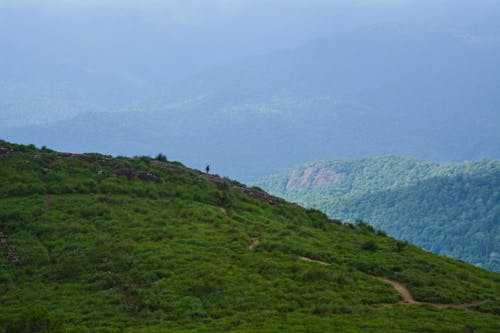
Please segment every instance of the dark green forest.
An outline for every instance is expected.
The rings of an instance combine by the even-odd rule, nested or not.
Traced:
[[[386,156],[388,157],[318,162],[303,166],[288,173],[259,180],[256,184],[271,193],[295,202],[322,210],[332,217],[350,221],[364,220],[378,229],[382,229],[394,237],[408,241],[435,253],[457,258],[494,271],[500,271],[500,161],[484,160],[450,164],[442,164],[427,162],[415,159]]]
[[[451,259],[429,253],[407,243],[391,238],[363,223],[351,224],[329,219],[316,209],[305,209],[239,183],[183,167],[179,162],[167,162],[167,156],[126,158],[92,154],[58,153],[49,149],[16,145],[0,141],[0,332],[358,332],[494,332],[499,330],[500,294],[500,275]],[[414,303],[402,302],[400,293],[375,277],[383,277],[405,284],[416,299]]]

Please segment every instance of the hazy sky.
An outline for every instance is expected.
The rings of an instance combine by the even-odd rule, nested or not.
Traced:
[[[297,46],[311,39],[382,23],[397,23],[427,25],[442,25],[450,29],[475,30],[479,25],[482,32],[493,26],[493,31],[499,24],[500,0],[281,0],[63,0],[0,0],[0,42],[4,49],[0,57],[0,61],[11,58],[16,60],[34,54],[49,60],[55,57],[58,63],[72,62],[95,67],[93,63],[110,61],[126,64],[133,72],[137,66],[146,71],[143,64],[164,62],[173,66],[168,71],[174,79],[214,66],[279,49]]]
[[[298,58],[297,66],[284,67],[287,72],[272,72],[282,64],[276,60],[270,69],[261,71],[255,81],[256,88],[266,87],[266,76],[295,78],[300,65],[305,64],[302,78],[307,77],[307,65],[314,67],[305,94],[318,82],[314,89],[322,89],[332,95],[351,96],[357,102],[367,96],[363,89],[379,86],[376,81],[385,75],[373,74],[370,59],[391,68],[394,57],[378,51],[383,43],[394,39],[392,34],[384,35],[384,31],[410,31],[408,39],[403,39],[395,51],[419,44],[418,36],[425,36],[425,50],[444,50],[444,61],[438,52],[435,61],[424,59],[417,46],[407,58],[409,69],[418,74],[431,67],[453,68],[453,58],[460,58],[458,70],[470,68],[471,78],[455,81],[456,75],[444,76],[444,80],[414,81],[396,75],[390,82],[408,82],[408,94],[393,94],[393,85],[380,93],[374,90],[372,95],[388,101],[402,101],[395,110],[406,110],[420,100],[421,95],[413,93],[432,87],[460,87],[452,91],[459,99],[472,90],[459,88],[470,82],[477,82],[478,94],[472,94],[467,108],[461,103],[463,113],[473,111],[484,99],[487,113],[497,105],[495,93],[490,99],[478,97],[479,92],[488,98],[496,83],[497,61],[486,62],[481,60],[497,58],[491,52],[500,40],[500,0],[173,0],[0,0],[0,127],[9,125],[48,123],[91,112],[137,110],[136,105],[155,105],[186,81],[186,90],[193,89],[197,82],[192,79],[216,73],[215,77],[208,78],[205,92],[230,70],[232,63],[243,72],[252,72],[252,66],[244,67],[256,59],[273,59],[283,53],[253,58],[257,55],[268,54],[286,48],[299,51],[304,44],[322,46],[307,53],[316,52],[319,57]],[[344,80],[329,80],[334,75],[324,75],[327,66],[334,68],[337,54],[325,52],[324,43],[368,32],[381,31],[381,37],[361,41],[359,51],[348,49],[368,61],[359,66],[348,57],[339,68],[346,68]],[[465,48],[454,49],[450,40],[493,41],[494,47],[481,47],[479,61]],[[440,88],[428,102],[439,111],[450,103],[430,103],[443,100]],[[282,79],[277,86],[289,92],[288,80]],[[36,143],[45,138],[45,134],[33,140],[25,140]],[[359,82],[353,82],[357,72],[362,74]],[[385,25],[384,29],[371,29],[375,25]],[[189,90],[182,98],[191,99]],[[234,97],[231,92],[226,94],[229,101]],[[249,85],[242,94],[255,87]],[[466,140],[470,132],[464,130]],[[92,145],[89,150],[100,150]],[[152,142],[143,142],[148,148]]]
[[[19,70],[25,69],[31,74],[29,67],[38,62],[37,71],[48,66],[47,72],[53,73],[53,67],[72,66],[84,67],[95,71],[110,70],[118,66],[121,73],[142,73],[141,75],[160,82],[173,81],[205,69],[280,49],[294,47],[312,39],[376,24],[395,23],[426,25],[441,25],[448,29],[469,32],[478,30],[482,33],[490,29],[497,34],[500,14],[500,0],[269,0],[37,0],[0,0],[0,45],[4,47],[0,55],[0,72],[4,63],[4,75],[15,74],[12,69]]]

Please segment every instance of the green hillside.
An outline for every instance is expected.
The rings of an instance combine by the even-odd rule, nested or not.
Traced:
[[[162,157],[115,158],[97,154],[70,154],[0,142],[0,327],[1,332],[498,332],[500,328],[500,275],[451,259],[431,254],[411,245],[391,238],[363,223],[352,225],[329,219],[318,211],[299,207],[244,185],[168,162]],[[401,295],[394,287],[403,288]]]
[[[433,252],[463,260],[496,271],[500,271],[500,161],[484,160],[453,164],[440,164],[421,161],[416,159],[387,156],[388,157],[316,162],[296,169],[289,173],[275,176],[260,180],[256,184],[269,192],[306,206],[320,209],[331,216],[345,220],[354,221],[361,219],[397,238],[406,240]]]

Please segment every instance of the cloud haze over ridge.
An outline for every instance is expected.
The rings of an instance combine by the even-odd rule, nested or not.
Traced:
[[[135,0],[0,0],[0,135],[7,128],[65,122],[81,123],[83,131],[87,119],[95,120],[98,112],[106,118],[108,112],[165,110],[166,106],[198,107],[199,112],[216,111],[218,107],[243,113],[249,110],[258,114],[277,114],[302,105],[322,106],[327,113],[339,106],[351,110],[366,104],[367,92],[386,82],[388,88],[372,94],[373,98],[381,97],[379,110],[386,111],[398,100],[398,110],[408,110],[419,102],[432,119],[431,112],[451,108],[466,116],[481,103],[487,120],[497,103],[490,91],[497,88],[494,81],[498,60],[487,64],[484,59],[496,58],[496,48],[500,41],[500,2],[491,0],[226,0]],[[453,159],[465,156],[488,156],[490,150],[471,148],[469,153],[459,146],[453,148]],[[143,147],[152,148],[150,129],[145,129],[146,136],[140,148],[119,152],[125,154],[145,153]],[[413,75],[425,74],[430,67],[437,79],[425,78],[417,82],[408,74],[415,68]],[[267,96],[269,100],[246,99],[253,89]],[[184,87],[178,101],[168,98],[177,87]],[[36,144],[38,139],[20,134],[12,137]],[[298,155],[290,159],[293,163],[319,156]],[[485,133],[496,139],[493,120]],[[319,94],[322,89],[325,95],[300,100],[307,93]],[[109,152],[117,152],[118,143],[109,141]],[[429,158],[444,158],[441,149]],[[78,150],[84,147],[75,145],[62,150]],[[451,74],[440,82],[439,75],[444,72]],[[355,130],[341,126],[347,136]],[[394,55],[407,54],[398,63]],[[48,134],[42,131],[38,138],[44,141]],[[368,129],[358,128],[358,133],[372,133]],[[100,146],[85,146],[90,150],[101,150]],[[54,135],[54,143],[66,142]],[[276,89],[258,89],[274,84]],[[428,91],[428,99],[422,98],[424,89]],[[181,160],[188,162],[195,160],[185,156]],[[143,123],[140,115],[134,125]],[[420,109],[411,115],[419,118]],[[406,94],[394,92],[406,88]],[[475,88],[477,93],[465,98]],[[304,112],[315,113],[304,106]],[[203,88],[194,93],[198,84]],[[450,80],[451,75],[461,80]],[[468,126],[475,122],[463,121]],[[315,127],[310,134],[318,133]],[[347,154],[337,150],[336,154]]]

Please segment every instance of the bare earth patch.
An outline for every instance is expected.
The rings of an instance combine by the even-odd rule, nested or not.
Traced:
[[[260,241],[259,237],[255,236],[253,237],[252,238],[252,242],[246,247],[250,250],[253,250],[255,247],[259,245]]]

